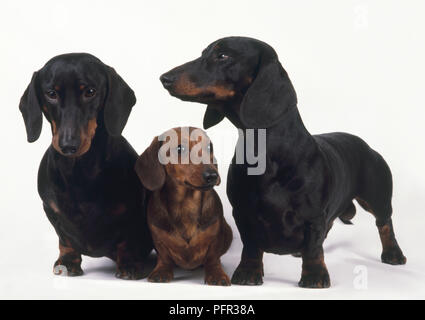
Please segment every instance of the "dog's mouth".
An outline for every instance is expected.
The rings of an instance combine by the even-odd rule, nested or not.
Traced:
[[[205,103],[203,104],[212,102],[216,100],[216,98],[213,92],[203,91],[199,92],[195,94],[190,94],[185,92],[181,92],[176,90],[173,88],[166,88],[170,95],[179,99],[183,101],[203,103]]]
[[[192,188],[197,190],[204,191],[212,189],[215,185],[216,184],[209,184],[201,186],[197,186],[193,185],[185,180],[184,182],[185,184],[186,185]]]
[[[229,85],[217,83],[206,84],[201,86],[195,83],[184,73],[182,75],[176,76],[167,76],[167,74],[161,76],[161,81],[164,87],[169,93],[170,95],[180,99],[179,100],[202,103],[208,103],[220,100],[225,100],[235,97],[235,92],[233,87],[229,87]]]

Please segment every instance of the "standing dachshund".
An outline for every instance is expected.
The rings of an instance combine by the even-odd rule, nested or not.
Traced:
[[[138,155],[121,134],[131,110],[136,101],[133,91],[115,71],[90,54],[65,54],[53,58],[40,70],[34,73],[31,82],[22,97],[19,107],[24,119],[29,143],[36,141],[41,133],[43,114],[51,125],[53,137],[51,146],[47,150],[41,162],[38,175],[38,189],[47,217],[54,227],[59,237],[59,257],[54,265],[54,273],[61,274],[64,266],[69,276],[82,275],[81,262],[81,254],[96,257],[106,256],[117,262],[117,277],[125,279],[137,279],[147,276],[143,261],[152,249],[152,243],[146,221],[145,210],[145,191],[133,169]]]
[[[224,219],[222,204],[213,187],[221,182],[215,162],[210,141],[204,132],[195,128],[176,128],[164,133],[161,138],[155,137],[149,148],[138,158],[135,168],[144,186],[152,192],[149,198],[148,209],[148,223],[158,255],[157,265],[147,280],[154,282],[170,282],[173,278],[173,266],[177,265],[185,269],[194,269],[201,265],[205,266],[205,283],[212,285],[230,285],[230,280],[223,270],[219,258],[229,249],[232,239],[232,231]],[[167,150],[162,150],[161,146],[172,140],[173,133],[175,145],[172,150],[168,150],[170,161],[164,165],[158,160],[166,158]],[[198,164],[194,164],[189,154],[197,151],[207,155],[207,161]],[[191,140],[189,136],[193,137],[194,130],[199,135]],[[188,135],[181,134],[184,130]],[[188,161],[184,164],[185,156]]]
[[[247,175],[247,164],[231,164],[228,175],[227,193],[233,208],[233,214],[242,238],[243,246],[241,261],[232,278],[232,284],[257,285],[262,283],[263,271],[262,257],[264,252],[279,254],[301,253],[303,263],[300,287],[323,288],[331,286],[323,254],[323,243],[333,221],[338,217],[347,224],[355,213],[354,198],[366,210],[375,216],[383,248],[381,258],[383,263],[403,264],[407,261],[396,241],[391,220],[392,177],[389,167],[381,156],[358,137],[345,133],[334,133],[312,136],[305,128],[298,111],[296,93],[273,48],[263,42],[251,38],[229,37],[214,42],[204,50],[201,57],[176,68],[161,76],[161,81],[170,94],[186,101],[194,101],[208,105],[204,119],[204,128],[214,126],[226,117],[245,133],[248,129],[266,128],[266,169],[263,175]]]

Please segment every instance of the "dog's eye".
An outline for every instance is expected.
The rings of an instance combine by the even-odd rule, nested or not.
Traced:
[[[214,151],[213,150],[213,148],[211,144],[208,144],[207,146],[207,150],[210,152]]]
[[[58,97],[58,95],[56,91],[54,90],[50,90],[46,92],[46,96],[50,99],[52,100],[56,100]]]
[[[219,54],[217,58],[219,58],[217,59],[222,61],[225,60],[229,58],[229,56],[223,53],[222,53],[220,54]]]
[[[95,96],[96,94],[96,90],[93,88],[88,88],[84,91],[84,95],[86,98],[90,98]]]
[[[185,151],[185,147],[181,145],[178,145],[176,149],[179,154],[184,152]]]

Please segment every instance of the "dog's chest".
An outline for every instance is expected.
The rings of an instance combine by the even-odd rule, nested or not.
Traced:
[[[170,256],[177,265],[185,269],[193,269],[203,264],[211,244],[216,239],[219,229],[219,221],[217,220],[216,222],[204,229],[195,224],[189,224],[184,226],[174,227],[169,233],[152,225],[151,228],[153,238],[155,242],[166,248]]]
[[[306,207],[306,199],[303,190],[304,184],[302,178],[292,172],[292,168],[287,168],[286,171],[281,172],[282,178],[276,178],[276,172],[266,172],[263,176],[252,177],[248,176],[239,170],[235,170],[232,176],[230,188],[235,189],[238,185],[238,193],[232,193],[228,196],[235,210],[235,217],[236,221],[243,221],[251,237],[256,239],[264,251],[283,254],[290,253],[297,251],[303,243],[304,235],[304,225],[310,209]],[[268,170],[273,169],[271,166]]]
[[[116,240],[120,237],[120,230],[115,226],[128,216],[129,204],[117,199],[99,200],[100,197],[104,197],[104,193],[97,194],[88,188],[86,193],[71,188],[63,191],[52,194],[43,200],[51,209],[48,213],[49,218],[55,227],[60,236],[71,243],[75,249],[79,250],[83,253],[98,256],[106,255],[104,250],[111,247]]]

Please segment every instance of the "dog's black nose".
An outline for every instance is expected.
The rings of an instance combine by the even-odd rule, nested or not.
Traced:
[[[71,155],[76,153],[78,149],[78,147],[77,146],[69,145],[67,146],[61,147],[61,150],[64,155]]]
[[[218,179],[219,176],[217,172],[213,170],[207,170],[203,172],[203,177],[204,181],[209,185],[212,185],[216,183]]]
[[[75,154],[78,150],[80,146],[80,138],[77,133],[77,131],[74,127],[76,126],[65,126],[59,129],[59,146],[60,150],[63,155],[68,156]]]
[[[169,73],[166,73],[160,76],[160,80],[165,88],[168,88],[172,86],[175,80],[175,76]]]

